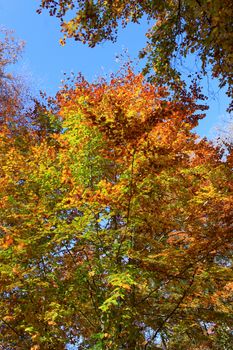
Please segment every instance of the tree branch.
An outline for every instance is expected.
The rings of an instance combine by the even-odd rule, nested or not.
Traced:
[[[156,331],[152,338],[148,341],[147,342],[144,348],[146,350],[148,345],[155,340],[158,334],[162,329],[166,323],[173,315],[180,306],[183,301],[187,295],[194,282],[195,277],[197,269],[195,269],[193,273],[193,275],[191,279],[188,287],[184,292],[182,296],[178,302],[173,310],[167,315],[162,323]]]

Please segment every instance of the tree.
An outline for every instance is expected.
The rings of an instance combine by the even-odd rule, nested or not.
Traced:
[[[11,119],[10,118],[15,116],[23,109],[22,107],[24,103],[24,97],[22,85],[22,81],[15,75],[9,73],[9,67],[16,63],[22,52],[24,45],[23,41],[17,41],[14,37],[12,31],[2,29],[0,32],[0,119],[2,123],[5,118]]]
[[[221,125],[219,125],[216,127],[215,142],[217,144],[224,149],[225,148],[226,150],[231,148],[232,146],[233,148],[233,121],[231,115],[229,118],[221,120]]]
[[[22,53],[24,46],[24,42],[17,40],[14,36],[12,31],[1,28],[0,33],[0,123],[1,135],[7,135],[9,143],[12,142],[24,142],[24,130],[29,123],[29,118],[27,118],[26,113],[27,109],[32,105],[32,97],[29,89],[24,79],[15,73],[13,74],[9,71],[12,69],[12,65],[16,64]]]
[[[68,38],[72,37],[76,40],[85,43],[92,47],[105,40],[116,41],[117,29],[120,24],[124,27],[130,22],[139,23],[143,16],[149,20],[155,22],[147,34],[148,42],[146,48],[141,51],[140,57],[148,56],[148,61],[143,73],[148,73],[153,67],[152,79],[160,83],[173,85],[173,82],[179,81],[181,77],[177,61],[192,53],[200,58],[202,67],[200,73],[205,75],[209,67],[212,67],[212,76],[219,78],[220,87],[228,86],[227,95],[233,97],[232,90],[232,49],[233,41],[232,28],[233,6],[231,0],[167,0],[163,1],[157,0],[148,0],[140,1],[130,0],[118,1],[87,0],[83,1],[75,0],[64,1],[42,0],[39,12],[44,8],[49,9],[50,15],[59,17],[64,35],[63,43]]]
[[[232,293],[231,271],[232,265],[232,165],[222,161],[218,149],[206,140],[200,140],[192,130],[201,116],[196,113],[199,108],[193,96],[188,95],[178,102],[171,101],[166,90],[147,83],[141,74],[135,75],[129,67],[124,72],[112,77],[110,83],[104,80],[91,84],[80,76],[73,85],[65,87],[57,96],[55,109],[44,111],[38,127],[25,133],[27,149],[19,143],[9,143],[7,137],[2,135],[0,164],[1,194],[0,220],[1,224],[0,343],[3,349],[63,349],[73,344],[75,349],[202,349],[226,349],[231,342],[232,310],[230,301]],[[43,121],[49,119],[49,127],[42,127]]]

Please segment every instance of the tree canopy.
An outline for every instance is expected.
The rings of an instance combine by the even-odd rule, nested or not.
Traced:
[[[232,153],[223,162],[220,151],[206,140],[200,140],[192,130],[201,116],[197,112],[200,108],[194,99],[198,96],[186,95],[179,101],[171,101],[166,89],[149,84],[141,74],[136,75],[127,66],[124,71],[112,77],[110,82],[103,80],[90,84],[81,76],[71,85],[65,87],[47,107],[38,103],[31,115],[32,123],[22,130],[24,137],[20,138],[7,132],[8,124],[1,130],[0,157],[0,224],[0,345],[1,349],[62,350],[73,344],[75,349],[143,350],[158,349],[230,349],[232,338],[232,224],[233,189],[232,172]]]
[[[227,86],[228,97],[233,98],[232,81],[232,72],[233,58],[232,54],[233,40],[233,27],[232,23],[233,11],[233,4],[231,0],[145,0],[141,1],[129,0],[86,0],[82,1],[78,0],[59,1],[51,0],[42,0],[39,12],[44,8],[49,9],[50,15],[59,17],[61,24],[61,28],[64,35],[62,43],[68,38],[72,37],[76,40],[85,43],[92,47],[105,40],[116,41],[118,25],[125,27],[129,22],[139,23],[142,18],[148,19],[152,25],[147,34],[148,44],[140,53],[140,57],[147,56],[148,60],[143,73],[151,73],[151,79],[163,84],[170,84],[179,81],[181,76],[178,62],[185,59],[190,53],[194,53],[201,60],[201,68],[198,77],[206,74],[211,66],[212,76],[219,79],[220,87]],[[232,104],[228,109],[231,110]]]
[[[16,63],[23,49],[24,43],[15,39],[12,32],[8,30],[1,29],[0,32],[0,126],[3,120],[3,119],[14,120],[12,119],[21,113],[22,109],[25,95],[23,91],[23,85],[21,80],[17,77],[9,72],[9,69],[11,65]]]

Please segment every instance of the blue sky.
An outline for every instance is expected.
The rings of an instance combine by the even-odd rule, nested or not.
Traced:
[[[112,43],[108,42],[98,45],[94,50],[72,40],[68,40],[66,46],[62,46],[58,43],[61,36],[58,19],[49,16],[48,12],[44,11],[41,15],[36,14],[36,10],[39,6],[40,0],[0,0],[0,25],[15,31],[15,36],[25,41],[26,44],[23,57],[17,66],[17,70],[22,74],[33,91],[45,90],[50,94],[55,94],[61,84],[64,72],[68,73],[73,72],[82,72],[87,79],[91,81],[98,76],[116,71],[119,67],[115,59],[117,54],[122,54],[126,48],[129,54],[132,59],[137,59],[137,53],[146,43],[145,34],[147,27],[146,21],[139,25],[130,25],[125,29],[119,31],[119,35],[117,43]],[[215,126],[220,124],[223,116],[226,118],[226,109],[228,101],[223,91],[220,91],[215,98],[211,98],[211,91],[218,91],[217,82],[209,79],[208,84],[206,80],[204,92],[210,97],[208,103],[210,108],[205,119],[201,122],[197,132],[202,136],[212,137]]]

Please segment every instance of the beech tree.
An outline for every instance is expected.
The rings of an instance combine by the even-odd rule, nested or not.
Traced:
[[[36,121],[33,128],[24,129],[24,142],[10,142],[5,129],[1,132],[0,157],[0,226],[0,345],[2,349],[65,349],[72,345],[74,349],[141,349],[230,349],[232,338],[232,222],[233,189],[231,157],[223,161],[219,150],[205,139],[200,139],[192,130],[202,116],[195,95],[185,95],[179,102],[170,100],[167,90],[147,83],[141,74],[135,75],[130,68],[111,78],[110,82],[103,80],[90,84],[81,75],[75,82],[58,93],[52,107],[37,106],[33,116]]]
[[[60,1],[50,0],[42,0],[39,12],[44,8],[49,9],[50,15],[59,17],[61,24],[61,29],[64,34],[63,44],[68,37],[87,44],[92,47],[101,42],[107,40],[116,41],[118,25],[125,27],[130,22],[139,23],[143,16],[154,23],[146,35],[148,39],[147,45],[140,53],[140,57],[147,56],[148,60],[143,73],[150,73],[152,69],[151,79],[159,83],[173,85],[173,82],[181,81],[180,68],[177,62],[185,59],[188,54],[193,53],[200,58],[201,66],[199,78],[208,71],[208,67],[212,67],[212,76],[219,78],[220,87],[227,86],[227,95],[232,98],[232,66],[233,62],[232,55],[233,38],[232,30],[233,5],[231,0],[145,0],[141,1],[131,0],[87,0],[83,1],[77,0]]]

